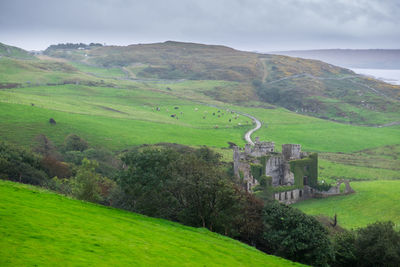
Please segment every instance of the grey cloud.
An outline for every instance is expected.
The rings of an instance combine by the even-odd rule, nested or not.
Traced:
[[[241,49],[255,50],[272,50],[339,47],[346,48],[397,48],[400,40],[400,21],[397,16],[400,12],[400,2],[396,0],[381,1],[377,0],[288,0],[284,1],[268,0],[204,0],[200,1],[186,0],[149,0],[143,1],[115,0],[64,1],[54,0],[1,0],[0,5],[0,42],[13,43],[26,48],[44,48],[51,43],[57,42],[98,41],[116,44],[142,43],[169,40],[174,40],[224,44]]]

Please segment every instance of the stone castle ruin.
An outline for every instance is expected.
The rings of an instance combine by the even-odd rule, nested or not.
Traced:
[[[312,197],[322,197],[340,194],[339,186],[333,187],[328,191],[321,192],[314,189],[318,182],[318,153],[309,153],[301,151],[301,145],[297,144],[282,144],[282,153],[275,151],[275,142],[263,142],[257,137],[253,146],[247,143],[244,150],[236,146],[234,148],[233,160],[234,164],[234,175],[244,184],[246,191],[252,191],[257,185],[268,186],[272,188],[271,193],[273,198],[283,203],[290,204]],[[346,185],[346,193],[354,192],[351,188],[347,190],[350,186],[348,182],[344,181]]]

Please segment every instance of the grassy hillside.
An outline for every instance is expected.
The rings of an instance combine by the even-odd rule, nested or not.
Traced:
[[[35,57],[28,52],[22,49],[17,47],[11,46],[1,43],[0,44],[0,57],[4,56],[5,57],[9,57],[23,59],[34,59]]]
[[[400,180],[395,180],[391,181],[380,181],[354,182],[350,184],[357,193],[344,196],[337,196],[324,199],[311,199],[293,205],[306,213],[315,215],[322,214],[331,217],[336,213],[340,225],[346,228],[352,228],[363,227],[370,223],[377,221],[392,220],[395,224],[397,229],[400,229],[400,203],[399,205],[400,193],[399,191],[400,185]]]
[[[77,83],[88,83],[89,81],[93,83],[100,83],[101,79],[91,76],[79,71],[79,70],[70,64],[61,61],[49,60],[24,60],[8,58],[0,58],[0,84],[10,84],[13,86],[2,86],[2,88],[19,87],[25,87],[35,85],[43,85]]]
[[[374,148],[387,145],[399,144],[399,129],[395,127],[384,127],[380,128],[374,127],[367,127],[344,124],[319,119],[290,112],[284,109],[274,109],[248,108],[238,107],[239,109],[255,116],[259,119],[264,122],[263,127],[254,134],[264,140],[274,141],[279,148],[282,143],[292,143],[301,144],[303,149],[308,151],[327,152],[354,152],[369,148]]]
[[[49,48],[46,53],[52,56],[64,58],[87,65],[81,68],[93,68],[93,65],[112,69],[121,68],[125,74],[125,78],[158,79],[224,80],[240,82],[240,93],[218,89],[207,92],[209,96],[226,103],[236,103],[247,106],[252,105],[254,101],[276,104],[296,112],[320,118],[363,125],[380,125],[400,120],[400,87],[388,84],[356,74],[349,70],[324,63],[320,61],[244,52],[221,46],[174,42],[170,41],[164,43],[129,45],[131,46],[106,46],[91,48],[85,50],[71,49],[59,49]]]
[[[250,119],[226,111],[226,109],[243,111],[255,116],[264,122],[263,128],[255,134],[265,140],[275,141],[279,150],[281,143],[301,143],[304,150],[330,153],[320,155],[320,178],[330,181],[340,177],[353,180],[394,179],[399,178],[399,170],[393,166],[397,165],[398,154],[393,158],[374,156],[359,151],[367,149],[382,149],[382,153],[391,153],[389,147],[399,144],[399,127],[362,127],[323,120],[301,115],[254,100],[246,102],[247,106],[226,104],[238,98],[247,99],[254,99],[254,95],[245,84],[241,82],[206,80],[133,80],[121,78],[125,72],[118,68],[105,68],[42,57],[43,60],[26,61],[7,58],[0,58],[0,83],[7,84],[0,91],[0,132],[2,139],[24,145],[31,145],[36,135],[44,133],[58,145],[62,144],[65,137],[70,133],[75,133],[86,139],[93,146],[103,146],[115,150],[145,143],[174,142],[189,145],[207,145],[217,147],[227,147],[228,141],[244,146],[243,134],[251,125]],[[218,150],[224,154],[226,160],[232,160],[231,151]],[[219,110],[199,103],[213,104],[224,108]],[[309,72],[316,66],[313,62],[307,62]],[[48,123],[49,118],[54,118],[58,124],[53,126]],[[386,120],[393,120],[389,113],[382,113]],[[332,72],[340,76],[340,68],[333,68]],[[293,59],[285,58],[288,68]],[[313,70],[319,75],[323,75],[323,70]],[[373,117],[373,113],[366,113],[369,117]],[[175,113],[179,119],[171,117]],[[376,162],[383,163],[376,166]]]
[[[296,112],[320,118],[362,125],[376,125],[400,120],[400,87],[388,84],[358,75],[349,70],[333,66],[319,61],[270,55],[262,58],[266,71],[263,84],[258,84],[256,90],[261,100],[271,102]]]
[[[28,186],[0,180],[0,215],[1,220],[0,237],[0,266],[60,265],[95,265],[99,266],[122,265],[159,266],[293,266],[298,264],[276,257],[265,254],[253,248],[232,239],[212,233],[204,229],[197,229],[159,219],[155,219],[136,214],[71,199],[40,189]]]
[[[152,44],[123,46],[107,46],[84,50],[49,49],[44,52],[51,56],[61,57],[78,61],[94,64],[105,67],[128,67],[133,73],[137,68],[136,75],[145,78],[181,79],[179,78],[194,79],[207,79],[239,81],[250,81],[262,75],[257,54],[238,51],[228,47],[175,42],[169,41],[170,42]]]
[[[62,85],[58,86],[34,87],[2,90],[0,94],[1,123],[3,127],[0,131],[4,139],[29,144],[36,134],[43,133],[60,143],[67,134],[71,132],[81,135],[94,145],[103,145],[113,149],[120,149],[127,146],[145,143],[174,142],[190,145],[207,145],[226,148],[228,140],[243,146],[243,135],[252,123],[248,118],[225,110],[230,109],[244,111],[257,117],[265,122],[264,127],[255,134],[263,139],[276,142],[278,149],[282,143],[299,143],[307,151],[344,152],[352,152],[379,146],[398,144],[399,130],[390,127],[380,128],[369,128],[336,123],[295,114],[282,109],[245,108],[238,106],[227,106],[223,109],[214,108],[158,91],[153,91],[146,87],[131,89],[124,89],[75,85]],[[55,118],[57,125],[48,124],[49,118]]]

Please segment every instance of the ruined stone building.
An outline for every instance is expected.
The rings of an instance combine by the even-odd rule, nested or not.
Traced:
[[[262,183],[266,186],[272,187],[273,197],[281,202],[289,204],[294,203],[302,199],[312,197],[314,192],[312,186],[317,184],[318,174],[318,155],[315,153],[308,153],[302,152],[300,144],[286,144],[282,145],[282,153],[275,151],[275,142],[260,142],[259,138],[256,138],[255,145],[246,144],[244,151],[238,147],[234,147],[234,172],[236,177],[238,177],[248,191],[253,191],[254,187]]]

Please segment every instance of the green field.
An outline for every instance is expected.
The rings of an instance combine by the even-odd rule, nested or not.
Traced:
[[[298,114],[282,109],[239,108],[242,110],[257,117],[259,119],[264,122],[263,127],[254,134],[264,140],[274,141],[278,147],[284,143],[293,143],[302,145],[303,150],[321,152],[353,152],[365,149],[400,143],[400,132],[398,128],[387,127],[383,128],[367,127],[344,124],[310,117]]]
[[[92,74],[100,77],[104,77],[111,78],[109,77],[122,78],[126,76],[126,74],[119,68],[102,68],[94,66],[81,63],[73,62],[72,61],[71,65],[83,72],[86,73]]]
[[[156,219],[120,210],[71,199],[48,191],[30,186],[0,180],[0,266],[53,266],[61,264],[69,266],[83,265],[112,266],[130,265],[141,266],[290,266],[297,264],[283,259],[265,254],[252,247],[226,237],[205,230],[188,227],[165,220]]]
[[[396,228],[400,230],[400,180],[384,181],[353,182],[351,185],[356,192],[350,195],[330,197],[323,199],[311,199],[292,205],[309,214],[317,215],[322,214],[332,218],[336,212],[339,225],[349,229],[352,228],[363,227],[376,221],[392,220],[395,224]]]
[[[398,220],[390,211],[387,216],[374,215],[375,207],[368,202],[380,194],[385,199],[386,186],[391,182],[394,188],[399,187],[396,181],[379,181],[400,179],[400,126],[384,127],[366,127],[340,123],[308,116],[260,102],[249,84],[234,79],[226,80],[136,80],[122,79],[126,74],[120,67],[104,68],[63,60],[18,60],[4,57],[0,59],[0,83],[18,83],[18,88],[0,89],[0,138],[22,146],[34,146],[33,141],[38,134],[45,134],[58,146],[62,145],[65,137],[69,134],[74,133],[86,139],[90,146],[107,148],[115,152],[136,145],[168,142],[194,146],[208,145],[222,153],[225,161],[232,161],[232,150],[228,150],[228,141],[244,147],[243,134],[253,126],[251,120],[230,110],[245,112],[263,121],[263,127],[253,135],[263,140],[274,141],[278,152],[283,143],[296,143],[302,145],[302,150],[319,152],[319,178],[331,183],[340,177],[354,181],[377,180],[370,183],[353,183],[358,194],[330,199],[307,201],[299,204],[306,212],[314,213],[314,205],[319,205],[318,212],[333,216],[330,207],[337,199],[344,200],[334,207],[347,209],[351,215],[352,209],[361,210],[360,203],[366,203],[365,213],[352,221],[344,218],[345,213],[338,216],[345,227],[364,226],[368,222],[383,218]],[[388,109],[386,113],[364,110],[363,116],[371,117],[374,122],[384,122],[395,119],[398,114]],[[148,66],[141,64],[123,68],[134,75]],[[362,202],[343,201],[362,196]],[[57,125],[49,125],[49,118],[55,118]],[[321,75],[320,69],[308,71]],[[287,61],[287,69],[294,62]],[[206,104],[216,105],[221,108],[211,107]],[[368,206],[372,215],[368,218]],[[367,190],[369,185],[376,190]],[[316,66],[309,62],[311,68]]]
[[[255,135],[260,136],[262,140],[274,140],[279,150],[282,143],[297,143],[302,144],[303,149],[308,151],[329,152],[352,152],[369,148],[395,144],[399,143],[399,130],[395,128],[371,128],[341,124],[296,114],[283,109],[271,109],[247,108],[236,106],[224,105],[224,109],[209,107],[183,98],[184,93],[168,94],[158,90],[151,85],[145,85],[138,83],[136,89],[127,89],[100,87],[93,87],[78,85],[66,85],[9,89],[0,91],[0,100],[3,112],[0,116],[4,116],[3,123],[10,123],[3,138],[17,138],[18,133],[33,136],[39,132],[35,131],[30,133],[29,129],[35,129],[35,124],[40,124],[39,129],[48,129],[53,131],[68,132],[62,125],[63,121],[72,120],[76,127],[76,133],[93,140],[94,144],[98,145],[100,140],[119,138],[115,141],[103,144],[117,150],[127,145],[134,145],[144,143],[167,142],[176,142],[180,139],[182,144],[205,145],[220,147],[226,147],[229,140],[243,146],[242,136],[253,123],[246,117],[229,113],[226,109],[243,111],[253,115],[265,122],[263,127]],[[58,117],[61,124],[51,128],[47,127],[43,128],[50,117]],[[24,132],[19,131],[19,127],[10,127],[18,122],[28,126]],[[10,108],[9,104],[23,104],[14,108]],[[154,134],[150,136],[146,134],[145,127]],[[190,83],[186,83],[186,88],[190,88]],[[177,119],[169,116],[176,114]],[[158,106],[162,111],[155,111]],[[199,134],[194,133],[199,129]],[[99,139],[99,135],[105,138]],[[26,140],[25,144],[32,140]]]

